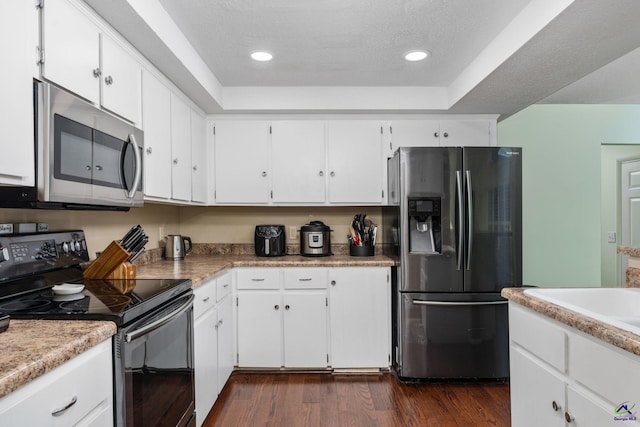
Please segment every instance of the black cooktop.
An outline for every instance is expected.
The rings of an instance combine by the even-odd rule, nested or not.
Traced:
[[[81,292],[73,294],[59,295],[53,292],[52,288],[48,288],[10,298],[0,300],[0,311],[9,314],[12,318],[35,319],[103,320],[111,320],[120,326],[126,324],[142,315],[152,311],[182,294],[190,292],[191,288],[191,281],[179,279],[134,279],[132,280],[91,280],[77,281],[71,283],[83,283],[85,287]]]
[[[137,279],[115,280],[108,279],[96,280],[83,279],[81,262],[89,261],[84,234],[80,229],[73,231],[0,236],[0,313],[8,314],[13,318],[34,319],[111,320],[122,326],[143,315],[150,313],[180,296],[191,292],[191,279]],[[85,288],[79,293],[61,295],[54,293],[53,286],[66,283],[83,284]]]

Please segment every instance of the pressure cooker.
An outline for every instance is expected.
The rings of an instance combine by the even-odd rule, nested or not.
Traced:
[[[331,248],[330,235],[331,229],[321,221],[312,221],[300,228],[300,254],[303,256],[327,256],[331,255]]]

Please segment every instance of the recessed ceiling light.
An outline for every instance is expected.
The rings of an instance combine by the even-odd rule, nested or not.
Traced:
[[[423,60],[428,57],[429,53],[428,51],[418,50],[411,50],[413,51],[409,51],[404,54],[404,58],[405,60],[414,62]]]
[[[271,53],[264,51],[257,51],[252,53],[251,52],[251,57],[253,60],[262,62],[269,61],[274,57]]]

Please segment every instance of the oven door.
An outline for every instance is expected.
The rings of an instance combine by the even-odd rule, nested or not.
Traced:
[[[154,426],[189,426],[195,422],[194,412],[195,408],[193,353],[193,295],[189,294],[123,328],[118,333],[115,348],[115,365],[114,374],[116,426],[133,426],[137,427]]]

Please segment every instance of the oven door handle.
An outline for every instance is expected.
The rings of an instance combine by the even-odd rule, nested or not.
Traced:
[[[191,295],[186,303],[168,315],[162,318],[150,323],[139,329],[133,331],[129,333],[125,334],[125,341],[128,343],[133,341],[143,336],[148,334],[154,330],[159,328],[168,323],[185,312],[191,308],[195,296]]]

